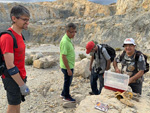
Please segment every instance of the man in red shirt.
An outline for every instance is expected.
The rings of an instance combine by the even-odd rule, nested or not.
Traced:
[[[2,74],[2,79],[4,86],[5,89],[7,93],[7,97],[8,103],[7,113],[20,113],[20,105],[22,98],[30,93],[28,86],[26,86],[26,79],[25,60],[25,46],[22,35],[22,30],[25,29],[25,31],[28,27],[29,22],[30,14],[28,9],[21,5],[17,5],[11,9],[10,18],[11,16],[12,26],[7,30],[10,30],[13,34],[15,36],[18,47],[19,48],[14,48],[14,44],[13,39],[10,34],[3,34],[0,39],[0,48],[3,55],[6,66],[7,69],[5,70],[3,76]]]

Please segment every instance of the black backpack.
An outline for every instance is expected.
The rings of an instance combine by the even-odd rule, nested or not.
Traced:
[[[102,49],[103,47],[106,48],[106,49],[108,53],[111,58],[111,60],[110,58],[111,62],[113,62],[115,57],[116,57],[116,53],[114,49],[110,46],[106,44],[100,44],[102,47],[100,49],[98,45],[98,51],[99,52],[103,53],[102,52]],[[98,53],[99,57],[100,60],[100,54]],[[94,54],[94,56],[95,56],[95,55]]]
[[[3,74],[4,70],[5,68],[6,70],[5,61],[3,59],[3,54],[1,52],[1,48],[0,51],[0,76]],[[11,31],[12,30],[8,30],[4,31],[0,33],[0,37],[4,34],[10,34],[13,39],[14,44],[14,48],[18,48],[17,42],[15,37]],[[23,40],[25,40],[23,35],[22,34]]]
[[[147,61],[147,56],[140,51],[136,51],[136,55],[135,58],[136,64],[138,60],[140,55],[143,54],[144,58],[145,58],[146,68],[144,71],[144,73],[145,73],[149,71],[149,63]],[[120,61],[123,59],[126,52],[124,50],[120,57]]]

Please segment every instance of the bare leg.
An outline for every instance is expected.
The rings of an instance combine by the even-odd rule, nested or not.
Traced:
[[[18,105],[8,105],[7,112],[8,113],[20,113],[20,104]]]

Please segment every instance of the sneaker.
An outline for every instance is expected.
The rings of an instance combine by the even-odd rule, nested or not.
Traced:
[[[76,100],[71,97],[66,98],[66,96],[63,100],[65,101],[76,102]]]
[[[64,97],[61,93],[60,98],[62,98],[63,100]]]
[[[89,92],[90,95],[96,95],[92,92]]]

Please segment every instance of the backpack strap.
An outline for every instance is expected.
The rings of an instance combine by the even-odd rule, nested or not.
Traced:
[[[106,49],[104,44],[100,44],[101,46],[100,51],[105,59],[103,52],[102,53],[102,49],[105,48],[108,53],[107,49]]]
[[[14,44],[14,48],[18,48],[17,42],[15,37],[11,31],[12,30],[7,30],[2,32],[1,31],[0,36],[4,34],[8,34],[11,35],[12,39],[13,37]]]
[[[120,60],[121,62],[124,57],[126,52],[124,50],[120,56]]]
[[[99,60],[101,58],[100,55],[101,52],[104,57],[102,50],[104,48],[105,48],[104,44],[98,44],[101,45],[101,49],[97,44],[98,48],[98,52]],[[106,51],[107,51],[107,50],[106,49]]]
[[[101,46],[100,51],[105,59],[103,52],[102,53],[102,49],[105,48],[107,52],[108,52],[106,48],[106,44],[100,44]],[[100,53],[99,56],[100,58]],[[110,57],[111,57],[111,56],[110,55]]]
[[[11,30],[7,30],[0,33],[0,38],[1,36],[1,35],[6,34],[12,35],[10,36],[13,38],[14,44],[14,48],[18,48],[17,42],[15,37]],[[25,42],[25,39],[22,33],[22,37]]]
[[[24,35],[22,33],[22,37],[25,42],[25,40]]]
[[[100,58],[100,48],[97,44],[96,46],[98,47],[98,51],[97,49],[99,60]],[[95,52],[94,54],[94,59],[96,59]]]
[[[143,53],[140,51],[136,51],[135,49],[135,61],[138,61],[139,56]],[[126,52],[124,50],[120,56],[120,60],[121,62],[124,57]]]
[[[100,55],[101,52],[104,57],[102,50],[104,47],[105,49],[104,44],[100,44],[96,46],[98,46],[98,51],[97,49],[98,53],[99,60],[101,58]],[[94,60],[95,58],[95,52],[94,54]],[[101,49],[99,46],[99,45],[101,45]],[[107,50],[106,49],[106,51],[107,51]]]
[[[138,61],[139,57],[142,53],[141,51],[136,51],[135,61]]]
[[[100,53],[102,53],[102,45],[101,48],[98,46],[98,56],[100,60]]]
[[[147,61],[147,56],[140,51],[136,51],[135,61],[137,62],[139,58],[140,55],[142,54],[145,59],[146,66],[146,70],[145,68],[144,73],[148,72],[149,70],[149,63]]]

